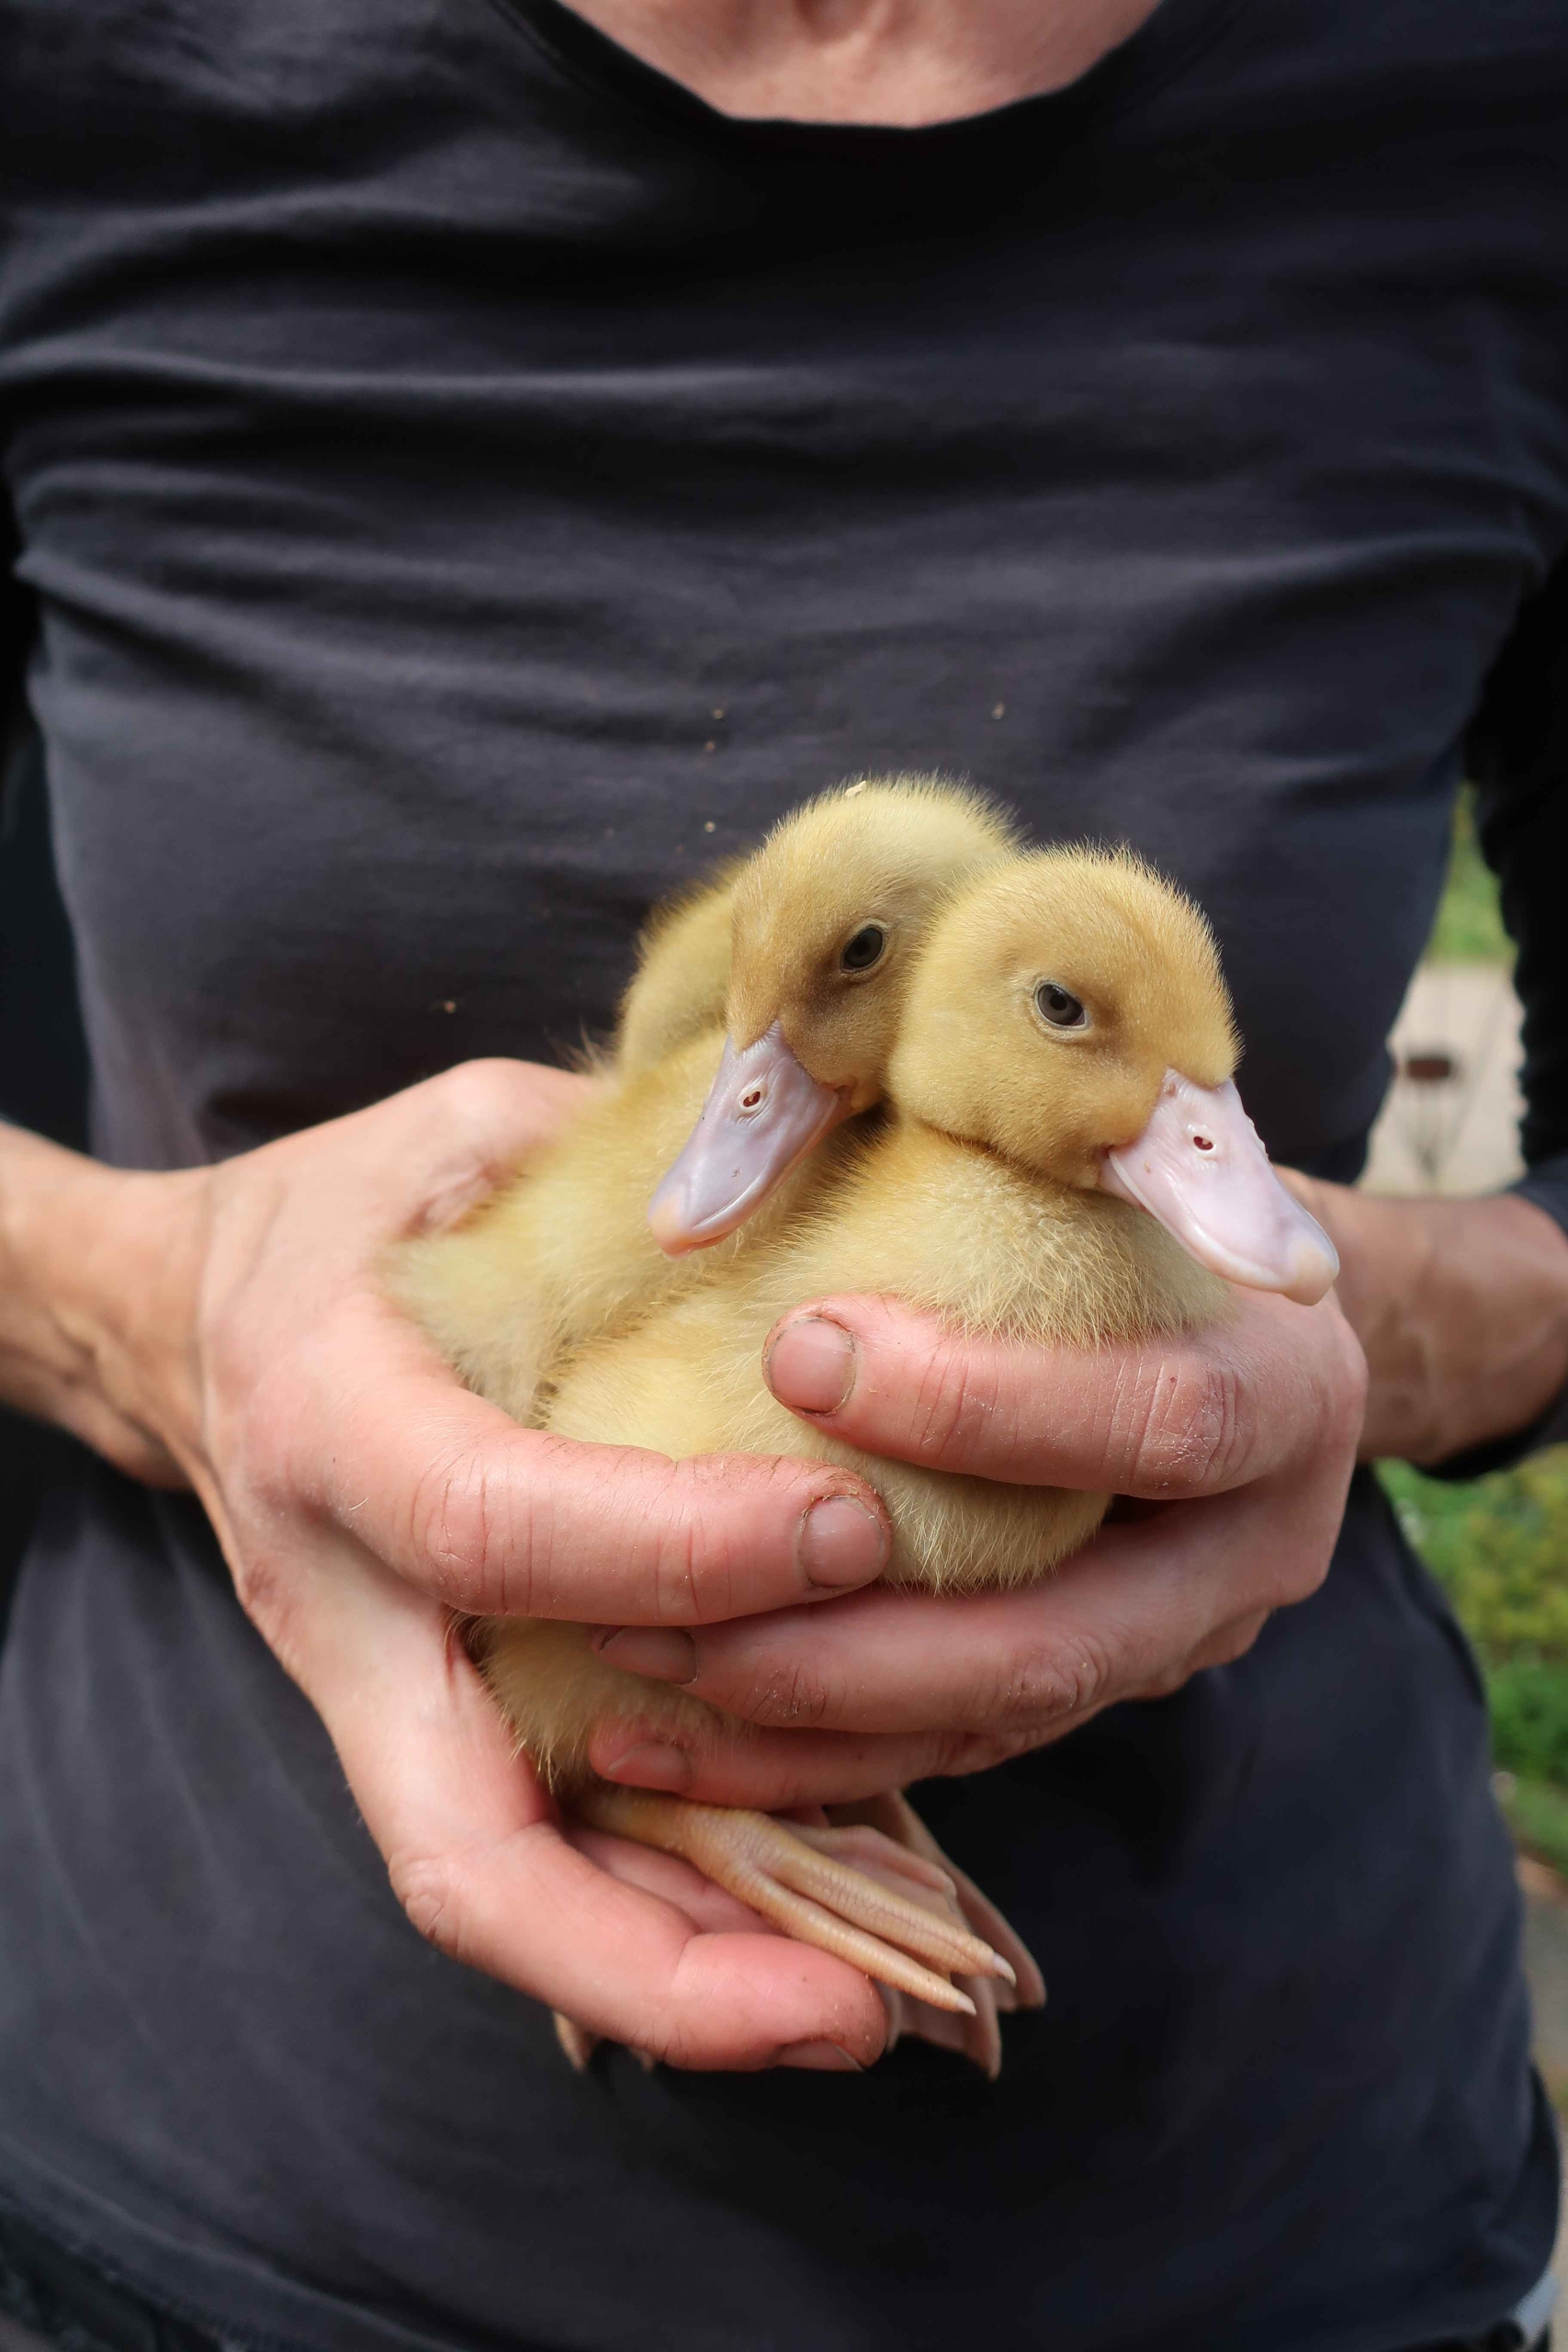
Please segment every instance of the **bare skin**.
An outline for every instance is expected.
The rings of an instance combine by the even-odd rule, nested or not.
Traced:
[[[1362,1439],[1363,1459],[1394,1458],[1427,1466],[1530,1424],[1568,1379],[1568,1241],[1556,1223],[1532,1203],[1509,1194],[1475,1200],[1388,1202],[1292,1174],[1291,1186],[1331,1233],[1342,1261],[1337,1294],[1372,1366],[1372,1391]]]
[[[1247,1648],[1269,1611],[1306,1597],[1325,1574],[1354,1455],[1398,1437],[1417,1460],[1529,1419],[1568,1375],[1568,1241],[1524,1203],[1372,1203],[1321,1186],[1313,1200],[1346,1251],[1349,1309],[1371,1345],[1372,1382],[1341,1309],[1252,1297],[1214,1339],[1084,1359],[953,1341],[928,1321],[872,1298],[823,1302],[801,1348],[776,1335],[769,1364],[778,1392],[872,1449],[999,1478],[1079,1483],[1145,1498],[1146,1515],[1113,1524],[1048,1588],[953,1603],[873,1589],[885,1540],[874,1497],[823,1464],[739,1459],[682,1464],[527,1433],[460,1387],[382,1299],[377,1269],[391,1238],[452,1217],[573,1110],[584,1081],[525,1064],[468,1065],[372,1109],[209,1169],[157,1176],[109,1170],[14,1130],[0,1130],[0,1394],[73,1430],[135,1477],[195,1487],[218,1529],[243,1607],[321,1713],[409,1917],[432,1939],[608,2037],[694,2067],[863,2066],[886,2046],[888,2015],[863,1976],[829,1955],[766,1936],[683,1864],[590,1831],[570,1836],[523,1765],[449,1627],[449,1608],[555,1613],[665,1646],[642,1670],[672,1673],[760,1728],[688,1771],[691,1794],[766,1809],[867,1799],[933,1772],[964,1772],[1060,1736],[1115,1700],[1163,1691]],[[809,1508],[832,1497],[833,1540],[814,1555],[801,1536]],[[852,1335],[853,1391],[832,1384],[832,1332]],[[1441,1254],[1443,1274],[1413,1300],[1408,1273]],[[638,1784],[606,1754],[600,1771]]]
[[[977,6],[973,0],[572,0],[573,10],[637,57],[686,86],[724,114],[743,118],[913,128],[979,114],[1068,85],[1129,37],[1152,15],[1157,0],[998,0]]]

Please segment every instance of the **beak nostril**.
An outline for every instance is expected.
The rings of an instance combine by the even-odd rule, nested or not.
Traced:
[[[763,1099],[763,1089],[754,1086],[740,1096],[739,1107],[743,1110],[754,1110],[760,1106]]]
[[[1192,1138],[1195,1148],[1201,1151],[1209,1152],[1215,1148],[1212,1137],[1202,1135],[1195,1135]]]

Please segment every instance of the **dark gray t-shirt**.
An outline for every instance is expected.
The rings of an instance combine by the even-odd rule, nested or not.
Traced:
[[[1568,537],[1568,21],[1551,0],[1178,0],[1073,90],[970,124],[911,133],[728,124],[544,0],[0,0],[0,420],[63,880],[78,941],[101,1151],[122,1165],[186,1166],[364,1102],[468,1054],[558,1055],[608,1021],[647,903],[836,777],[899,765],[965,774],[1018,808],[1037,837],[1125,837],[1191,888],[1216,920],[1247,1041],[1243,1091],[1276,1154],[1349,1177],[1387,1079],[1383,1040],[1431,918],[1467,729],[1525,957],[1537,1197],[1568,1216],[1556,565]],[[1488,2321],[1544,2267],[1556,2204],[1551,2132],[1530,2084],[1509,1851],[1490,1801],[1482,1695],[1462,1639],[1365,1478],[1323,1592],[1272,1622],[1248,1657],[998,1771],[923,1792],[937,1834],[1019,1921],[1052,1981],[1048,2012],[1012,2023],[999,2086],[912,2045],[863,2079],[646,2075],[619,2053],[574,2079],[537,2009],[426,1950],[399,1914],[319,1724],[241,1615],[199,1510],[96,1472],[59,1500],[32,1550],[0,1682],[0,2193],[159,2298],[252,2343],[884,2352],[970,2341],[1078,2352],[1389,2352]]]

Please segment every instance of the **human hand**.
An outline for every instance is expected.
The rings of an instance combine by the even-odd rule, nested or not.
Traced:
[[[881,2051],[887,2026],[877,1995],[859,1973],[828,1955],[758,1931],[692,1887],[623,1883],[570,1839],[452,1632],[452,1611],[683,1625],[826,1600],[877,1574],[887,1554],[881,1508],[852,1476],[819,1463],[730,1460],[682,1463],[529,1432],[465,1389],[382,1294],[379,1267],[393,1242],[455,1219],[570,1116],[586,1081],[524,1064],[470,1064],[367,1110],[207,1169],[161,1175],[117,1172],[14,1132],[0,1135],[0,1386],[15,1400],[65,1422],[134,1476],[195,1487],[219,1534],[243,1607],[326,1722],[359,1808],[412,1921],[441,1946],[612,2038],[698,2066],[857,2065]]]
[[[1327,1570],[1361,1429],[1366,1372],[1359,1346],[1333,1298],[1311,1307],[1238,1289],[1234,1318],[1207,1331],[1093,1353],[961,1337],[891,1301],[849,1296],[805,1306],[774,1330],[765,1359],[773,1393],[816,1425],[869,1452],[998,1481],[1108,1490],[1136,1500],[1047,1579],[1024,1591],[937,1598],[877,1586],[811,1611],[796,1608],[652,1637],[630,1632],[615,1638],[615,1661],[683,1687],[758,1729],[692,1761],[687,1792],[714,1801],[764,1805],[849,1799],[929,1775],[976,1770],[1060,1736],[1117,1701],[1169,1693],[1199,1669],[1239,1657],[1272,1610],[1306,1598]]]

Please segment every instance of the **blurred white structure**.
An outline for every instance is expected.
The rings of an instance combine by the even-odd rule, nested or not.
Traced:
[[[1390,1040],[1397,1074],[1372,1136],[1365,1189],[1381,1193],[1474,1193],[1506,1185],[1522,1170],[1518,1147],[1519,1010],[1506,967],[1475,963],[1426,964],[1419,967]]]

